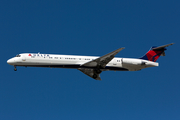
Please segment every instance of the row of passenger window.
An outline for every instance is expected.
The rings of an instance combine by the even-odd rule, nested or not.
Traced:
[[[117,62],[120,62],[120,60],[117,60]]]
[[[78,58],[64,58],[67,59],[72,60],[76,60]],[[60,57],[54,57],[54,59],[63,59]],[[53,57],[43,57],[46,58],[53,59]],[[84,60],[95,60],[93,59],[87,59],[85,58]],[[35,58],[35,56],[31,56],[31,58]],[[80,61],[82,59],[83,60],[82,58],[79,58]]]
[[[64,58],[67,59],[72,60],[76,60],[76,58]],[[60,57],[54,57],[54,59],[63,59]],[[89,59],[85,58],[84,60],[93,60],[95,59]],[[31,56],[31,58],[35,58],[35,56]],[[53,59],[53,57],[49,57],[49,59]],[[117,62],[121,62],[121,60],[117,60]],[[80,61],[82,59],[83,60],[82,58],[79,58]],[[48,57],[43,57],[46,58]],[[19,57],[19,56],[18,55],[18,57]]]
[[[67,59],[75,60],[77,58],[64,58]]]

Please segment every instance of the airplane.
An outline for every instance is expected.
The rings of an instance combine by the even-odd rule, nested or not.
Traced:
[[[94,56],[87,56],[67,55],[48,54],[34,53],[25,53],[19,54],[12,58],[7,61],[8,64],[14,66],[14,71],[18,71],[17,70],[16,66],[34,67],[38,67],[59,68],[68,68],[77,69],[79,70],[90,77],[96,80],[101,80],[100,76],[101,72],[106,71],[138,71],[145,68],[151,67],[155,67],[159,66],[159,62],[156,62],[159,57],[161,56],[165,56],[165,52],[163,51],[167,50],[166,47],[167,47],[174,44],[175,43],[171,43],[169,44],[157,47],[151,47],[151,48],[145,55],[140,58],[125,58],[115,57],[115,55],[125,48],[123,47],[118,49],[105,55],[100,57]]]

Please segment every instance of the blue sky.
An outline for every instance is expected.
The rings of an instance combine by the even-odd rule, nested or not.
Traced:
[[[81,120],[108,120],[112,119],[135,120],[157,120],[161,119],[166,120],[180,120],[180,102],[179,58],[179,51],[177,46],[179,46],[180,20],[180,1],[176,0],[172,1],[168,0],[153,0],[149,1],[139,0],[114,0],[110,1],[104,0],[78,0],[74,1],[70,0],[58,0],[48,1],[44,0],[18,1],[0,1],[0,37],[1,43],[0,52],[1,50],[0,69],[0,120],[48,120],[50,119],[57,120],[61,119],[68,120],[76,119]],[[160,67],[150,68],[135,72],[116,72],[110,71],[101,73],[102,81],[96,81],[87,76],[75,69],[27,68],[19,66],[17,72],[13,72],[13,66],[8,65],[6,61],[17,54],[30,52],[31,53],[48,53],[76,55],[93,55],[101,56],[114,50],[121,47],[126,47],[116,56],[135,58],[140,57],[146,53],[151,46],[155,46],[167,44],[172,42],[176,43],[166,51],[166,56],[158,59]]]

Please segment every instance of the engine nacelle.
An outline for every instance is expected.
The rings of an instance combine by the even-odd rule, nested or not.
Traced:
[[[123,58],[122,60],[122,64],[125,65],[146,65],[146,62],[143,61],[139,59],[133,59]]]

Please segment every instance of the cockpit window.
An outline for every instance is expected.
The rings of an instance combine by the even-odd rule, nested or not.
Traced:
[[[20,57],[22,56],[18,54],[17,56],[16,54],[16,57]]]

